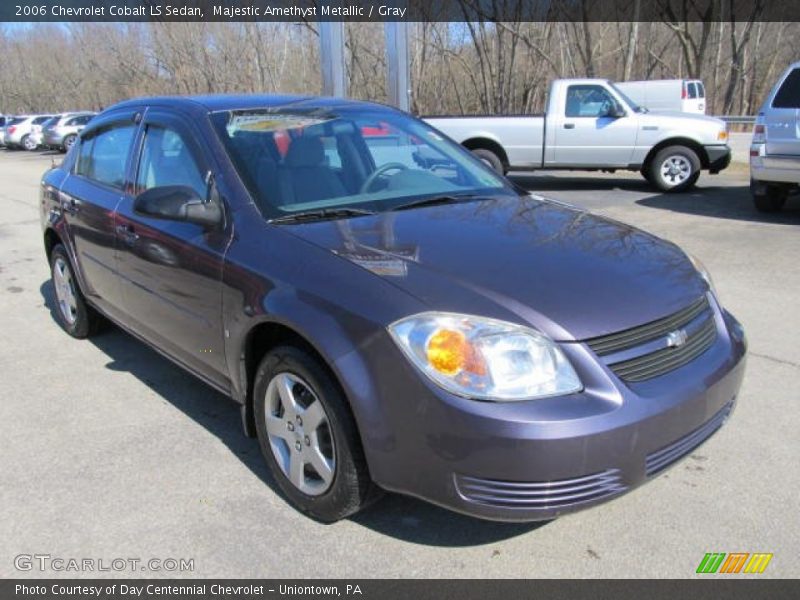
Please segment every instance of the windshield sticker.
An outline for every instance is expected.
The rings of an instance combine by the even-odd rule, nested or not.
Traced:
[[[239,131],[266,132],[272,131],[303,128],[308,127],[326,122],[329,119],[318,119],[293,115],[286,115],[274,114],[268,115],[260,114],[254,115],[234,115],[226,127],[230,136]]]

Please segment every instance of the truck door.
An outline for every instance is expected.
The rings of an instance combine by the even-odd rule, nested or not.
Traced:
[[[568,86],[563,114],[555,118],[555,146],[553,154],[555,167],[625,167],[630,164],[635,146],[638,128],[637,117],[604,86],[597,84],[573,84]]]

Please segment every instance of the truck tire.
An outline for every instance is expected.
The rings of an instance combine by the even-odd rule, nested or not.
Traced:
[[[474,154],[474,155],[489,166],[499,174],[504,175],[506,171],[502,161],[499,156],[492,151],[484,148],[477,148],[470,151]]]
[[[772,213],[780,211],[783,207],[786,201],[788,194],[788,189],[784,186],[773,184],[758,182],[751,180],[751,189],[755,207],[759,212]]]
[[[685,191],[694,186],[699,177],[701,166],[700,159],[692,149],[684,146],[670,146],[662,149],[652,158],[647,168],[649,175],[648,180],[659,189],[668,193]]]

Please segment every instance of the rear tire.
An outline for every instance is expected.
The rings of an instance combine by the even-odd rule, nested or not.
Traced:
[[[70,134],[64,138],[62,145],[63,146],[59,149],[63,152],[68,152],[76,140],[78,136],[74,134]]]
[[[36,145],[33,139],[30,135],[25,135],[21,140],[22,147],[28,151],[33,151],[36,149]]]
[[[51,253],[51,276],[55,291],[55,298],[56,302],[55,311],[59,323],[68,334],[77,339],[84,339],[98,332],[105,323],[103,317],[87,304],[74,274],[75,272],[64,245],[58,244],[53,249]]]
[[[697,154],[690,148],[683,146],[671,146],[662,149],[657,153],[646,167],[649,175],[648,180],[660,190],[669,193],[686,191],[695,185],[700,176],[701,163]]]
[[[751,180],[751,188],[755,207],[759,212],[768,213],[772,213],[780,211],[785,204],[788,194],[788,189],[784,186],[773,184],[758,183]]]
[[[326,368],[316,357],[296,346],[280,346],[268,352],[259,365],[254,382],[254,412],[257,436],[262,453],[275,480],[284,494],[297,509],[321,522],[331,523],[357,513],[380,496],[380,491],[370,478],[357,427],[345,396]]]
[[[506,171],[502,161],[499,156],[492,151],[484,148],[477,148],[470,151],[476,156],[476,157],[488,165],[496,172],[502,175],[504,175]]]

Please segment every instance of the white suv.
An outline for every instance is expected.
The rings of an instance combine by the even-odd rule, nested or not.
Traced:
[[[789,193],[797,190],[800,183],[800,61],[789,67],[770,92],[759,112],[754,128],[750,152],[751,188],[756,208],[764,212],[772,212],[780,210],[783,206]]]

